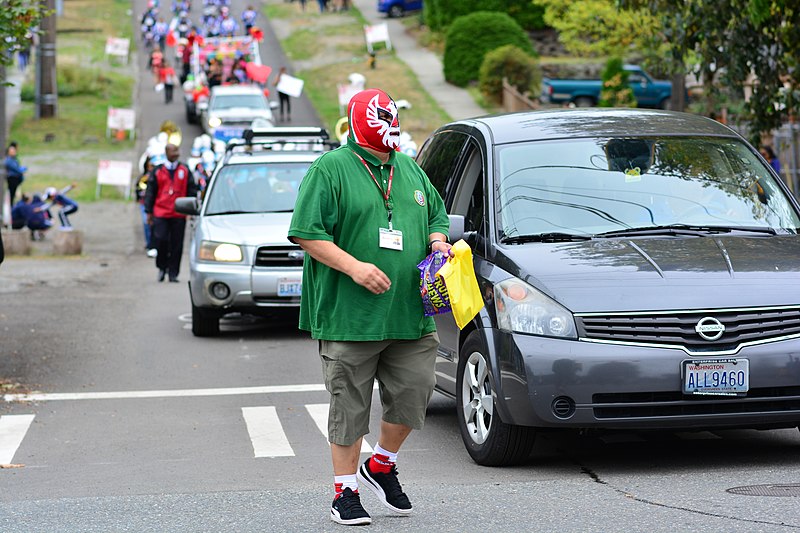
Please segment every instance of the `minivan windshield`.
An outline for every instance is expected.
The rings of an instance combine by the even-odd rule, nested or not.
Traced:
[[[292,212],[300,183],[312,162],[276,162],[268,163],[240,164],[224,166],[215,177],[207,193],[205,215],[283,212]]]
[[[496,155],[499,169],[497,187],[498,224],[501,240],[550,233],[591,236],[606,233],[614,234],[668,226],[684,226],[692,228],[766,229],[765,234],[797,233],[800,223],[798,214],[765,165],[742,141],[730,138],[664,136],[643,138],[601,138],[522,143],[497,147]]]

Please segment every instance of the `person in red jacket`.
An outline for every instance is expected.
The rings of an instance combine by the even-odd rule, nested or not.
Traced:
[[[167,162],[154,168],[148,180],[145,195],[145,208],[148,218],[148,223],[152,225],[152,238],[157,250],[156,265],[159,271],[157,281],[162,282],[168,274],[170,282],[177,282],[182,253],[186,221],[185,215],[175,212],[175,199],[187,196],[196,196],[197,188],[189,168],[179,161],[179,147],[173,144],[168,144],[165,150]]]

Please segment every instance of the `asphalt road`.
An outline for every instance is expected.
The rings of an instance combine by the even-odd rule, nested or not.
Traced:
[[[317,415],[326,403],[315,342],[296,330],[294,316],[270,320],[225,320],[220,338],[196,340],[189,329],[190,306],[186,284],[156,283],[156,267],[143,253],[134,205],[102,203],[84,207],[88,253],[81,259],[12,259],[0,266],[0,377],[10,377],[41,396],[0,397],[0,462],[21,466],[0,470],[0,531],[5,533],[132,532],[275,532],[344,531],[328,519],[332,479],[328,446]],[[684,433],[542,434],[530,462],[514,468],[486,468],[475,465],[464,451],[457,427],[455,402],[435,394],[424,431],[413,433],[399,456],[400,477],[416,509],[411,517],[391,517],[368,492],[362,499],[375,520],[368,531],[639,532],[778,532],[800,530],[800,434],[797,430]],[[169,107],[157,99],[146,76],[140,87],[143,134],[169,117],[187,129],[179,101]],[[726,492],[734,487],[794,483],[793,496],[745,496]],[[380,409],[375,401],[371,427],[377,428]]]

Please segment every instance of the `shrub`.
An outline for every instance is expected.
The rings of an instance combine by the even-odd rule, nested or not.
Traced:
[[[544,6],[532,5],[530,0],[426,0],[424,7],[424,23],[433,30],[438,31],[446,30],[456,18],[478,11],[489,11],[506,13],[516,20],[520,26],[527,30],[540,29],[544,28]]]
[[[71,64],[57,65],[57,88],[58,96],[63,97],[86,95],[101,98],[106,97],[107,90],[114,81],[98,69],[87,68]],[[21,87],[21,100],[26,101],[35,101],[35,87],[33,82],[28,82]]]
[[[613,57],[608,60],[604,69],[601,75],[603,85],[600,95],[599,107],[637,107],[637,102],[633,92],[628,83],[628,72],[624,70],[622,59],[618,57]]]
[[[496,103],[502,103],[502,83],[503,77],[521,93],[531,91],[538,94],[538,88],[541,81],[541,70],[536,59],[514,45],[504,45],[486,54],[480,68],[479,75],[479,88],[486,98]]]
[[[456,19],[447,31],[444,56],[444,73],[446,81],[462,87],[477,79],[479,70],[486,53],[506,44],[514,45],[530,55],[535,56],[531,43],[523,30],[511,17],[504,13],[479,11]]]

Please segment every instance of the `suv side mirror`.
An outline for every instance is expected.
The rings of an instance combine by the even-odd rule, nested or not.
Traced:
[[[175,210],[180,213],[188,215],[199,215],[199,208],[198,201],[196,197],[181,197],[176,199],[175,204]]]
[[[450,227],[449,236],[450,242],[456,242],[464,237],[464,230],[465,224],[463,215],[448,215],[450,223]]]

